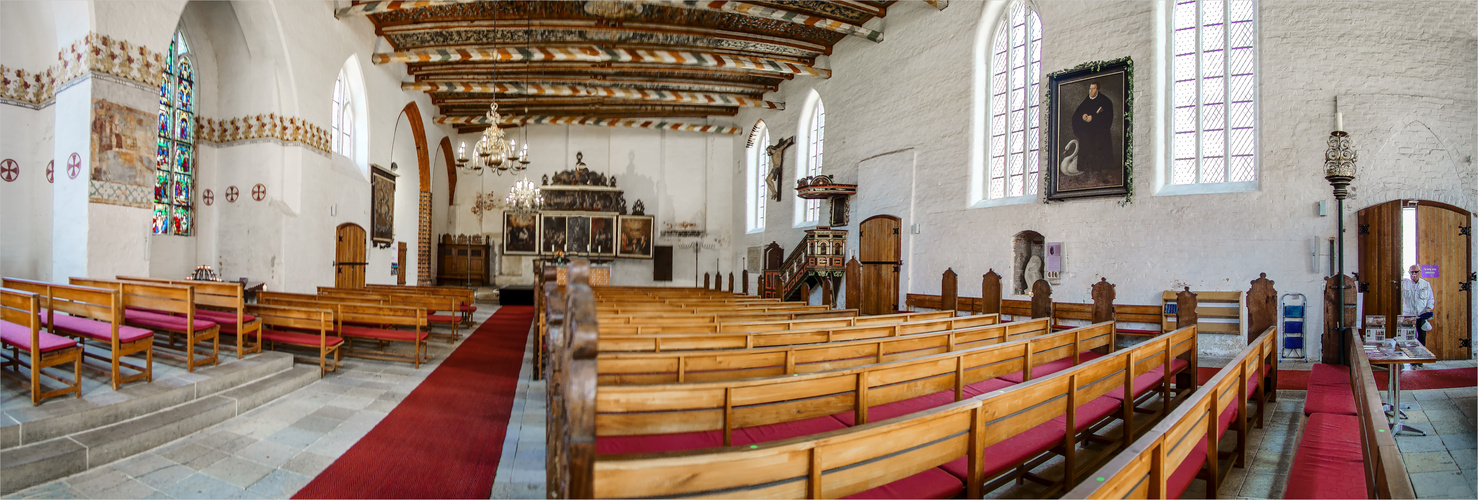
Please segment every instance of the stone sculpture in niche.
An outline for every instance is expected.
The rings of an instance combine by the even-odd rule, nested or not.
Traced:
[[[1017,233],[1013,239],[1013,258],[1012,289],[1014,294],[1019,295],[1027,294],[1035,281],[1042,278],[1042,268],[1045,239],[1042,235],[1034,231],[1027,230]],[[1032,269],[1032,260],[1035,260],[1035,268],[1034,275],[1030,276],[1028,274]]]
[[[784,151],[794,145],[795,141],[795,136],[779,140],[775,145],[766,147],[766,152],[769,157],[771,167],[766,177],[766,183],[772,200],[776,201],[780,201],[780,181],[783,170]]]

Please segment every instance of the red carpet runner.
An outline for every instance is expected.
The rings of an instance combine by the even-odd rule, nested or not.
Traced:
[[[490,498],[495,473],[498,466],[534,309],[528,306],[502,306],[369,433],[292,498]]]
[[[1452,369],[1432,369],[1402,370],[1401,375],[1401,390],[1445,389],[1473,387],[1478,386],[1478,368],[1456,368]],[[1278,389],[1289,390],[1307,390],[1310,370],[1280,370],[1278,374]],[[1374,375],[1379,390],[1386,390],[1390,376],[1383,371],[1379,371]],[[1200,367],[1200,382],[1204,383],[1216,374],[1219,369],[1206,367]]]

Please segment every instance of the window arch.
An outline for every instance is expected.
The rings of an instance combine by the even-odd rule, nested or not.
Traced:
[[[1039,187],[1039,178],[1041,123],[1040,101],[1041,81],[1042,26],[1038,12],[1024,2],[1014,2],[1003,13],[991,42],[989,66],[989,130],[986,145],[989,155],[986,167],[986,199],[995,199],[1037,195]]]
[[[345,71],[341,69],[334,85],[331,113],[332,117],[330,140],[333,152],[345,156],[351,160],[355,159],[354,126],[354,104],[353,93],[348,86],[348,82]]]
[[[1167,184],[1174,185],[1250,183],[1256,180],[1256,136],[1254,128],[1256,117],[1256,20],[1254,0],[1176,0],[1170,14],[1170,56],[1171,148]]]
[[[152,233],[188,236],[193,234],[195,215],[193,202],[195,163],[195,88],[194,69],[189,46],[181,30],[177,29],[165,55],[165,72],[160,89],[156,152],[156,178],[153,208]]]
[[[797,179],[814,176],[822,174],[824,161],[825,119],[824,103],[813,90],[808,101],[808,113],[802,127],[804,149],[799,159],[801,163],[796,170]],[[797,206],[796,225],[816,224],[819,220],[820,200],[797,198]]]
[[[759,121],[752,131],[746,153],[747,172],[746,179],[746,220],[748,232],[764,231],[765,227],[768,190],[767,179],[771,166],[767,148],[769,144],[769,132],[763,121]]]

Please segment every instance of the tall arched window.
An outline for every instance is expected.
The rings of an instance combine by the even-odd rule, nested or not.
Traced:
[[[802,164],[797,170],[797,179],[820,175],[823,169],[824,157],[825,112],[823,103],[819,98],[815,98],[814,105],[811,110],[806,123],[805,149]],[[812,199],[804,199],[804,203],[799,203],[802,199],[797,198],[798,202],[797,206],[799,211],[797,219],[798,224],[814,223],[819,222],[820,200]]]
[[[332,122],[330,140],[333,152],[354,159],[354,144],[353,140],[354,122],[352,95],[342,69],[334,85],[332,105]]]
[[[1256,110],[1256,10],[1254,0],[1176,0],[1171,15],[1171,101],[1173,108],[1170,172],[1166,179],[1173,185],[1251,182],[1256,180],[1256,135],[1254,129]]]
[[[194,180],[195,112],[194,72],[189,46],[182,32],[177,30],[166,53],[165,72],[160,90],[156,160],[156,178],[153,215],[153,234],[192,235],[195,218],[193,208]]]
[[[990,65],[989,96],[990,110],[987,173],[987,198],[992,199],[1036,195],[1039,183],[1040,105],[1042,38],[1042,25],[1037,12],[1023,2],[1015,2],[1006,10],[992,41]]]
[[[746,151],[747,164],[746,189],[747,221],[748,231],[754,232],[764,230],[768,194],[767,179],[771,166],[769,156],[766,149],[769,145],[769,136],[767,128],[763,122],[758,122],[750,137],[750,144]]]

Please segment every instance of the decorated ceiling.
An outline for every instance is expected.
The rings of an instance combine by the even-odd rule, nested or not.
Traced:
[[[734,116],[741,107],[784,110],[786,104],[765,98],[785,80],[831,77],[831,70],[818,65],[817,56],[829,55],[836,43],[851,36],[879,44],[884,40],[880,21],[893,1],[768,0],[747,2],[682,0],[599,0],[573,1],[467,0],[375,1],[358,0],[336,12],[339,17],[366,15],[390,47],[372,56],[375,64],[405,63],[408,74],[401,88],[428,93],[439,110],[435,120],[469,132],[487,127],[484,115],[495,98],[507,127],[530,123],[577,123],[586,118],[593,124],[661,122],[674,130],[673,124],[703,125],[705,117]],[[943,1],[928,3],[943,9]]]

